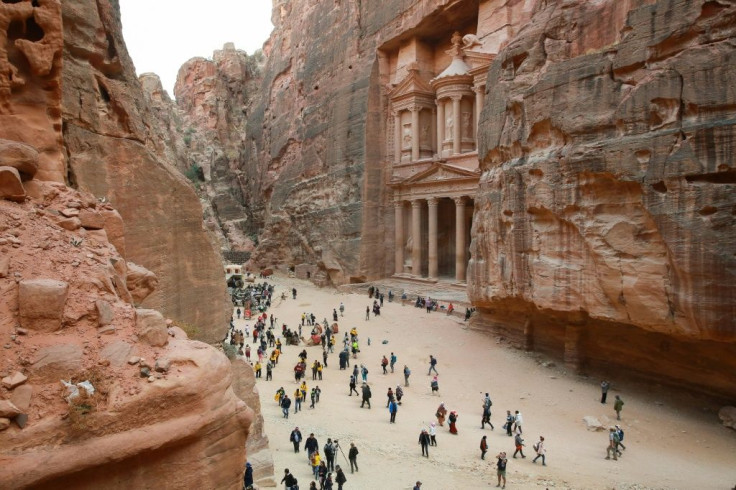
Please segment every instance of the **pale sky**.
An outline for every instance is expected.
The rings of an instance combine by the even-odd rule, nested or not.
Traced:
[[[159,75],[165,88],[173,99],[173,88],[180,65],[193,57],[211,58],[214,50],[221,49],[226,42],[234,42],[236,48],[244,50],[249,54],[261,48],[273,29],[271,18],[272,0],[120,0],[124,39],[138,74],[152,72]]]

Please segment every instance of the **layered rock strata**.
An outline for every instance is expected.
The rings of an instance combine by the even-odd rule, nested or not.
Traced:
[[[481,313],[478,325],[492,325],[521,344],[563,355],[572,367],[612,368],[626,366],[628,370],[733,397],[736,393],[736,381],[728,374],[736,368],[736,286],[733,274],[736,259],[725,245],[736,242],[733,211],[736,174],[732,158],[736,100],[730,88],[735,66],[736,8],[731,2],[694,1],[561,2],[537,2],[530,21],[498,55],[488,74],[489,86],[479,128],[482,177],[476,199],[468,282],[470,297]]]
[[[63,87],[61,109],[64,146],[68,161],[69,179],[72,184],[112,203],[125,221],[125,258],[149,269],[157,275],[159,282],[157,290],[142,305],[157,309],[168,316],[198,328],[197,338],[209,342],[222,340],[230,314],[223,281],[221,259],[202,225],[202,208],[192,186],[169,159],[177,154],[176,149],[161,142],[161,133],[151,126],[152,114],[123,41],[118,8],[115,2],[86,0],[82,2],[65,2],[61,5],[63,18],[63,66],[57,83]]]

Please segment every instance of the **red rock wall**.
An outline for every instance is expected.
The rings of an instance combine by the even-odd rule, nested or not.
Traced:
[[[689,382],[719,394],[736,395],[736,380],[722,373],[733,372],[736,355],[736,259],[727,245],[736,242],[734,219],[736,172],[733,161],[736,103],[731,81],[736,75],[736,6],[729,2],[671,0],[667,1],[537,2],[531,20],[499,54],[489,72],[489,85],[479,131],[482,178],[476,199],[468,283],[471,299],[481,310],[478,324],[499,326],[503,317],[512,337],[520,338],[527,317],[540,344],[557,353],[564,351],[564,331],[546,327],[554,322],[583,324],[582,360],[592,366],[622,366],[665,379]]]
[[[218,342],[224,335],[230,315],[225,289],[221,259],[202,225],[202,207],[191,185],[176,169],[150,127],[152,115],[123,42],[117,1],[65,1],[62,6],[64,33],[63,68],[62,72],[64,136],[71,183],[113,203],[125,220],[126,258],[155,272],[160,280],[159,290],[145,301],[145,306],[161,310],[165,315],[199,328],[197,337],[208,342]]]

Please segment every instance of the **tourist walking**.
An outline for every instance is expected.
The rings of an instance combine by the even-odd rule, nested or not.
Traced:
[[[621,454],[618,448],[618,444],[620,441],[617,431],[614,427],[609,427],[609,440],[607,448],[607,455],[605,459],[611,459],[611,453],[613,453],[613,459],[616,460],[618,459],[618,455]]]
[[[294,403],[295,409],[294,413],[296,414],[300,409],[301,411],[302,398],[302,394],[301,390],[297,387],[294,393]]]
[[[319,468],[321,464],[321,457],[318,450],[315,450],[312,454],[310,459],[312,470],[315,480],[317,480],[319,476]]]
[[[370,306],[366,306],[366,316],[365,320],[368,321],[370,316]]]
[[[507,410],[506,423],[504,426],[507,432],[507,436],[511,437],[513,435],[512,432],[513,425],[515,421],[515,417],[511,414],[510,410]]]
[[[615,410],[617,414],[617,420],[620,421],[621,419],[620,414],[622,410],[624,403],[622,399],[621,399],[619,395],[615,396],[614,410]]]
[[[497,470],[498,484],[495,486],[498,487],[505,488],[506,482],[506,474],[507,458],[505,452],[502,452],[497,455]],[[501,483],[503,479],[503,486]]]
[[[601,383],[601,404],[605,404],[606,402],[608,390],[609,390],[610,386],[609,382],[605,380],[604,379]]]
[[[399,386],[401,385],[397,385],[396,388],[395,392],[396,398],[398,405],[400,405],[403,403],[401,402],[403,395],[403,389]]]
[[[482,407],[483,413],[482,412],[481,428],[484,429],[485,424],[489,424],[494,431],[494,427],[490,420],[491,414],[491,410],[492,402],[487,392],[483,401]]]
[[[522,415],[519,410],[515,411],[514,430],[519,434],[523,433],[522,427],[523,421]]]
[[[389,362],[388,358],[384,355],[382,358],[381,362],[381,366],[383,371],[383,374],[386,375],[387,373],[387,369]]]
[[[390,365],[391,373],[394,373],[394,365],[396,364],[397,360],[397,356],[392,352],[391,351],[390,361]]]
[[[368,370],[365,366],[361,364],[361,375],[363,383],[367,383],[367,376],[369,371]]]
[[[480,442],[481,458],[483,460],[485,459],[485,455],[488,449],[488,445],[486,440],[487,436],[483,435]]]
[[[338,490],[343,490],[343,486],[346,482],[347,480],[345,476],[343,471],[339,465],[337,465],[336,468],[336,474],[335,481],[338,485]]]
[[[289,472],[289,469],[285,469],[285,475],[282,479],[281,481],[285,486],[285,490],[292,490],[297,484],[298,483],[296,478]]]
[[[351,467],[351,473],[358,470],[357,457],[359,453],[358,449],[353,442],[351,442],[348,457]]]
[[[387,393],[387,403],[386,407],[388,408],[390,403],[395,399],[394,394],[394,393],[391,387],[389,387]]]
[[[626,448],[624,444],[623,443],[624,436],[624,432],[619,425],[614,426],[619,437],[619,443],[618,441],[619,446],[626,450]]]
[[[369,410],[371,408],[370,399],[372,395],[371,392],[370,387],[366,384],[364,383],[362,387],[362,400],[361,407],[362,409],[367,402],[368,405]]]
[[[546,466],[546,450],[544,446],[544,437],[540,436],[539,442],[535,443],[533,447],[536,453],[536,457],[531,461],[535,464],[537,459],[541,457],[543,466]]]
[[[420,434],[418,443],[421,445],[422,455],[428,458],[428,449],[430,441],[430,437],[426,429],[422,429]]]
[[[356,394],[356,396],[359,396],[359,393],[357,392],[356,385],[356,378],[353,374],[350,377],[350,389],[349,396],[352,396],[353,390]]]
[[[436,411],[436,417],[438,421],[439,426],[443,426],[444,424],[445,418],[447,414],[447,410],[445,407],[444,403],[441,403]]]
[[[328,471],[335,471],[334,459],[335,459],[336,448],[332,442],[331,438],[328,438],[327,442],[323,448],[326,461],[326,464]]]
[[[456,411],[451,411],[448,419],[449,421],[449,429],[450,433],[457,435],[458,433],[456,425],[458,415]]]
[[[310,436],[306,439],[304,449],[306,452],[308,460],[312,462],[312,456],[318,449],[319,445],[314,433],[310,433]]]
[[[292,442],[294,447],[294,452],[297,453],[299,452],[299,445],[302,439],[302,435],[298,427],[296,427],[291,433],[290,438],[290,442]]]
[[[284,395],[280,403],[281,409],[282,407],[283,417],[288,419],[289,413],[289,409],[291,405],[291,401],[288,396],[289,395]]]
[[[393,400],[389,402],[389,406],[388,407],[390,415],[390,423],[395,423],[395,420],[398,409],[398,404],[394,401]]]
[[[436,369],[437,359],[431,355],[430,354],[430,359],[429,363],[430,365],[427,376],[428,374],[429,376],[433,370],[437,375],[438,373]]]
[[[403,371],[405,382],[405,387],[408,387],[409,385],[409,378],[411,374],[411,372],[407,365],[405,365],[403,369]]]
[[[438,396],[439,395],[438,390],[439,390],[438,381],[438,377],[435,375],[432,380],[430,384],[431,389],[431,393],[434,395],[436,392]]]
[[[433,446],[437,446],[436,435],[436,424],[437,423],[433,422],[430,425],[429,431],[430,439],[430,445]]]
[[[341,317],[344,316],[345,307],[343,303],[341,301],[339,308]]]
[[[521,454],[522,459],[527,457],[523,454],[523,448],[525,445],[523,444],[524,440],[522,438],[520,433],[517,433],[515,437],[515,449],[516,449],[513,456],[515,459],[517,454]]]

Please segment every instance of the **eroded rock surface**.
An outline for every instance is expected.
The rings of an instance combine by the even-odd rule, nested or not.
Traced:
[[[229,317],[220,257],[202,225],[202,207],[191,185],[176,169],[172,158],[176,152],[167,152],[161,136],[145,122],[153,116],[124,44],[118,8],[116,2],[86,0],[77,2],[62,2],[64,34],[63,65],[60,82],[63,87],[62,114],[64,125],[63,137],[73,184],[113,203],[126,225],[111,237],[118,247],[125,258],[155,273],[159,279],[157,290],[142,302],[142,306],[160,310],[165,315],[199,328],[201,340],[215,342],[223,337]],[[94,227],[115,218],[109,215],[83,215],[78,218]]]
[[[536,347],[561,352],[576,343],[580,349],[570,355],[592,365],[612,365],[620,359],[639,359],[628,367],[698,384],[722,394],[736,394],[736,383],[720,374],[736,368],[736,283],[732,274],[736,259],[723,245],[736,241],[733,212],[736,169],[732,159],[736,98],[730,89],[735,67],[736,7],[732,3],[703,1],[551,2],[538,2],[528,23],[497,56],[488,75],[490,85],[479,128],[482,177],[476,200],[468,284],[471,299],[481,310],[481,323],[533,338]],[[657,363],[646,361],[655,352]]]

